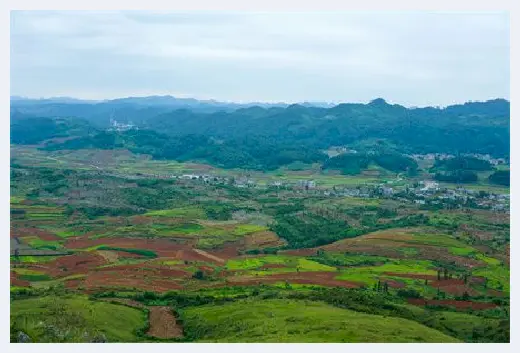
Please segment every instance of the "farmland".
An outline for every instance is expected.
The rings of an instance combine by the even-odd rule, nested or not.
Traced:
[[[11,205],[11,339],[22,332],[35,342],[74,342],[87,341],[132,342],[492,342],[509,340],[509,214],[482,209],[445,210],[433,211],[395,197],[330,195],[337,186],[360,186],[378,183],[389,176],[346,176],[313,170],[299,171],[251,172],[256,184],[247,186],[231,181],[244,175],[242,171],[220,169],[200,164],[150,160],[126,151],[44,151],[25,146],[12,148],[17,164],[12,168]],[[67,318],[76,328],[67,333],[56,318],[69,309],[77,313]],[[164,177],[159,174],[201,173],[213,173],[214,179]],[[298,183],[311,177],[318,183],[316,188],[300,187]],[[293,182],[292,186],[272,187],[272,181]],[[123,327],[112,323],[114,316],[129,323]],[[95,165],[92,159],[104,156],[106,163]]]

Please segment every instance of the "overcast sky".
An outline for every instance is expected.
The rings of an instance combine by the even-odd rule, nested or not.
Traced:
[[[68,12],[12,11],[11,16],[11,94],[29,97],[65,96],[92,99],[154,95],[168,95],[228,101],[286,101],[366,102],[377,97],[408,106],[441,105],[500,97],[509,99],[509,19],[506,13],[372,13],[189,13],[179,14],[159,12]]]

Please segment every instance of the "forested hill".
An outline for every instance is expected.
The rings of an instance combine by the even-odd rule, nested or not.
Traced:
[[[343,104],[330,108],[306,107],[299,105],[292,105],[286,108],[267,108],[253,107],[226,113],[198,114],[188,110],[179,110],[156,116],[146,121],[145,126],[171,135],[200,134],[222,138],[234,138],[248,136],[260,136],[288,142],[301,143],[318,148],[351,144],[366,139],[386,139],[408,152],[477,152],[503,156],[509,154],[509,102],[504,100],[496,100],[480,103],[469,103],[443,108],[427,108],[409,109],[399,105],[391,105],[379,98],[368,104]]]
[[[509,136],[509,102],[501,99],[484,102],[473,102],[441,108],[410,108],[389,104],[381,98],[366,104],[341,104],[330,108],[300,105],[291,105],[287,107],[263,107],[255,106],[229,111],[206,113],[190,109],[173,109],[168,105],[136,105],[118,102],[122,107],[117,114],[126,118],[119,121],[132,120],[139,126],[139,131],[123,132],[106,132],[107,124],[99,124],[100,119],[109,120],[114,113],[105,106],[94,108],[100,104],[80,102],[28,104],[26,109],[16,108],[11,113],[11,142],[22,144],[44,144],[50,149],[107,148],[128,148],[136,152],[152,154],[155,158],[180,159],[201,159],[225,166],[270,169],[297,161],[305,163],[322,162],[327,158],[321,151],[333,146],[347,146],[366,152],[377,147],[378,153],[386,155],[421,153],[475,153],[488,154],[498,157],[509,157]],[[58,115],[53,107],[60,104],[68,108]],[[65,142],[48,142],[55,137],[68,138]],[[355,162],[360,165],[368,162],[366,158]],[[410,168],[410,162],[399,163]],[[96,109],[100,109],[96,114],[92,115]]]

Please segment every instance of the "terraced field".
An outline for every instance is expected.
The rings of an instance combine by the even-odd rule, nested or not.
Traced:
[[[42,191],[38,196],[32,191],[50,183],[47,170],[24,169],[11,196],[11,321],[17,331],[22,331],[38,342],[81,341],[85,339],[118,342],[152,341],[241,342],[489,342],[507,339],[509,319],[509,217],[480,209],[471,214],[460,212],[430,212],[398,200],[346,197],[327,198],[317,192],[286,189],[239,188],[231,185],[209,185],[196,181],[171,181],[146,177],[130,178],[95,173],[76,166],[82,159],[72,155],[50,157],[33,151],[55,168],[57,163],[72,170],[51,174],[61,185],[55,193]],[[74,309],[78,314],[67,319],[77,323],[78,329],[63,336],[49,334],[48,326],[64,330],[57,322],[57,314]],[[331,174],[323,184],[353,183],[354,179]],[[113,163],[119,167],[128,158],[114,152]],[[110,316],[129,322],[128,326],[112,325]],[[471,328],[457,329],[454,323],[471,322]],[[178,170],[189,166],[172,163],[167,167]],[[141,161],[143,168],[159,162]],[[421,215],[420,222],[405,217]],[[203,167],[191,164],[187,170],[195,170]],[[303,177],[287,174],[287,180]]]

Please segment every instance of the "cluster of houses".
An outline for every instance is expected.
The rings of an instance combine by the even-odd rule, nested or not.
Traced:
[[[117,120],[111,118],[110,121],[110,128],[107,130],[112,131],[118,131],[118,132],[130,130],[138,130],[138,127],[131,122],[127,123],[121,123],[117,122]]]
[[[413,154],[409,156],[417,161],[422,160],[434,161],[435,160],[444,160],[454,158],[455,156],[451,154],[441,153],[431,153],[427,154]],[[487,161],[494,166],[500,165],[507,164],[508,161],[504,158],[495,158],[488,154],[462,154],[462,156],[468,157],[472,157]]]
[[[425,160],[432,161],[437,159],[438,160],[442,160],[449,159],[454,157],[454,155],[443,153],[430,153],[428,154],[414,154],[410,155],[410,157],[417,161],[421,160]]]
[[[407,198],[417,204],[445,205],[456,206],[470,205],[474,207],[509,213],[509,194],[496,194],[467,189],[463,187],[458,187],[454,189],[445,188],[441,188],[436,182],[424,181],[416,187],[406,187],[406,194]]]
[[[492,165],[495,166],[500,165],[507,164],[507,160],[504,158],[495,158],[491,156],[488,154],[482,155],[484,154],[469,154],[466,156],[469,156],[481,159],[487,161]]]
[[[268,183],[266,187],[271,187],[291,189],[298,193],[308,192],[329,197],[387,198],[423,205],[454,206],[468,206],[509,213],[509,194],[496,194],[472,190],[461,187],[453,189],[442,187],[436,181],[426,180],[417,182],[412,185],[393,187],[392,181],[382,184],[370,184],[353,187],[336,187],[326,189],[318,188],[315,181],[303,179],[296,182],[284,180],[275,180]],[[202,174],[164,175],[146,174],[147,177],[166,178],[172,178],[180,180],[202,182],[206,184],[226,184],[241,188],[258,188],[256,181],[247,176],[231,177]]]

